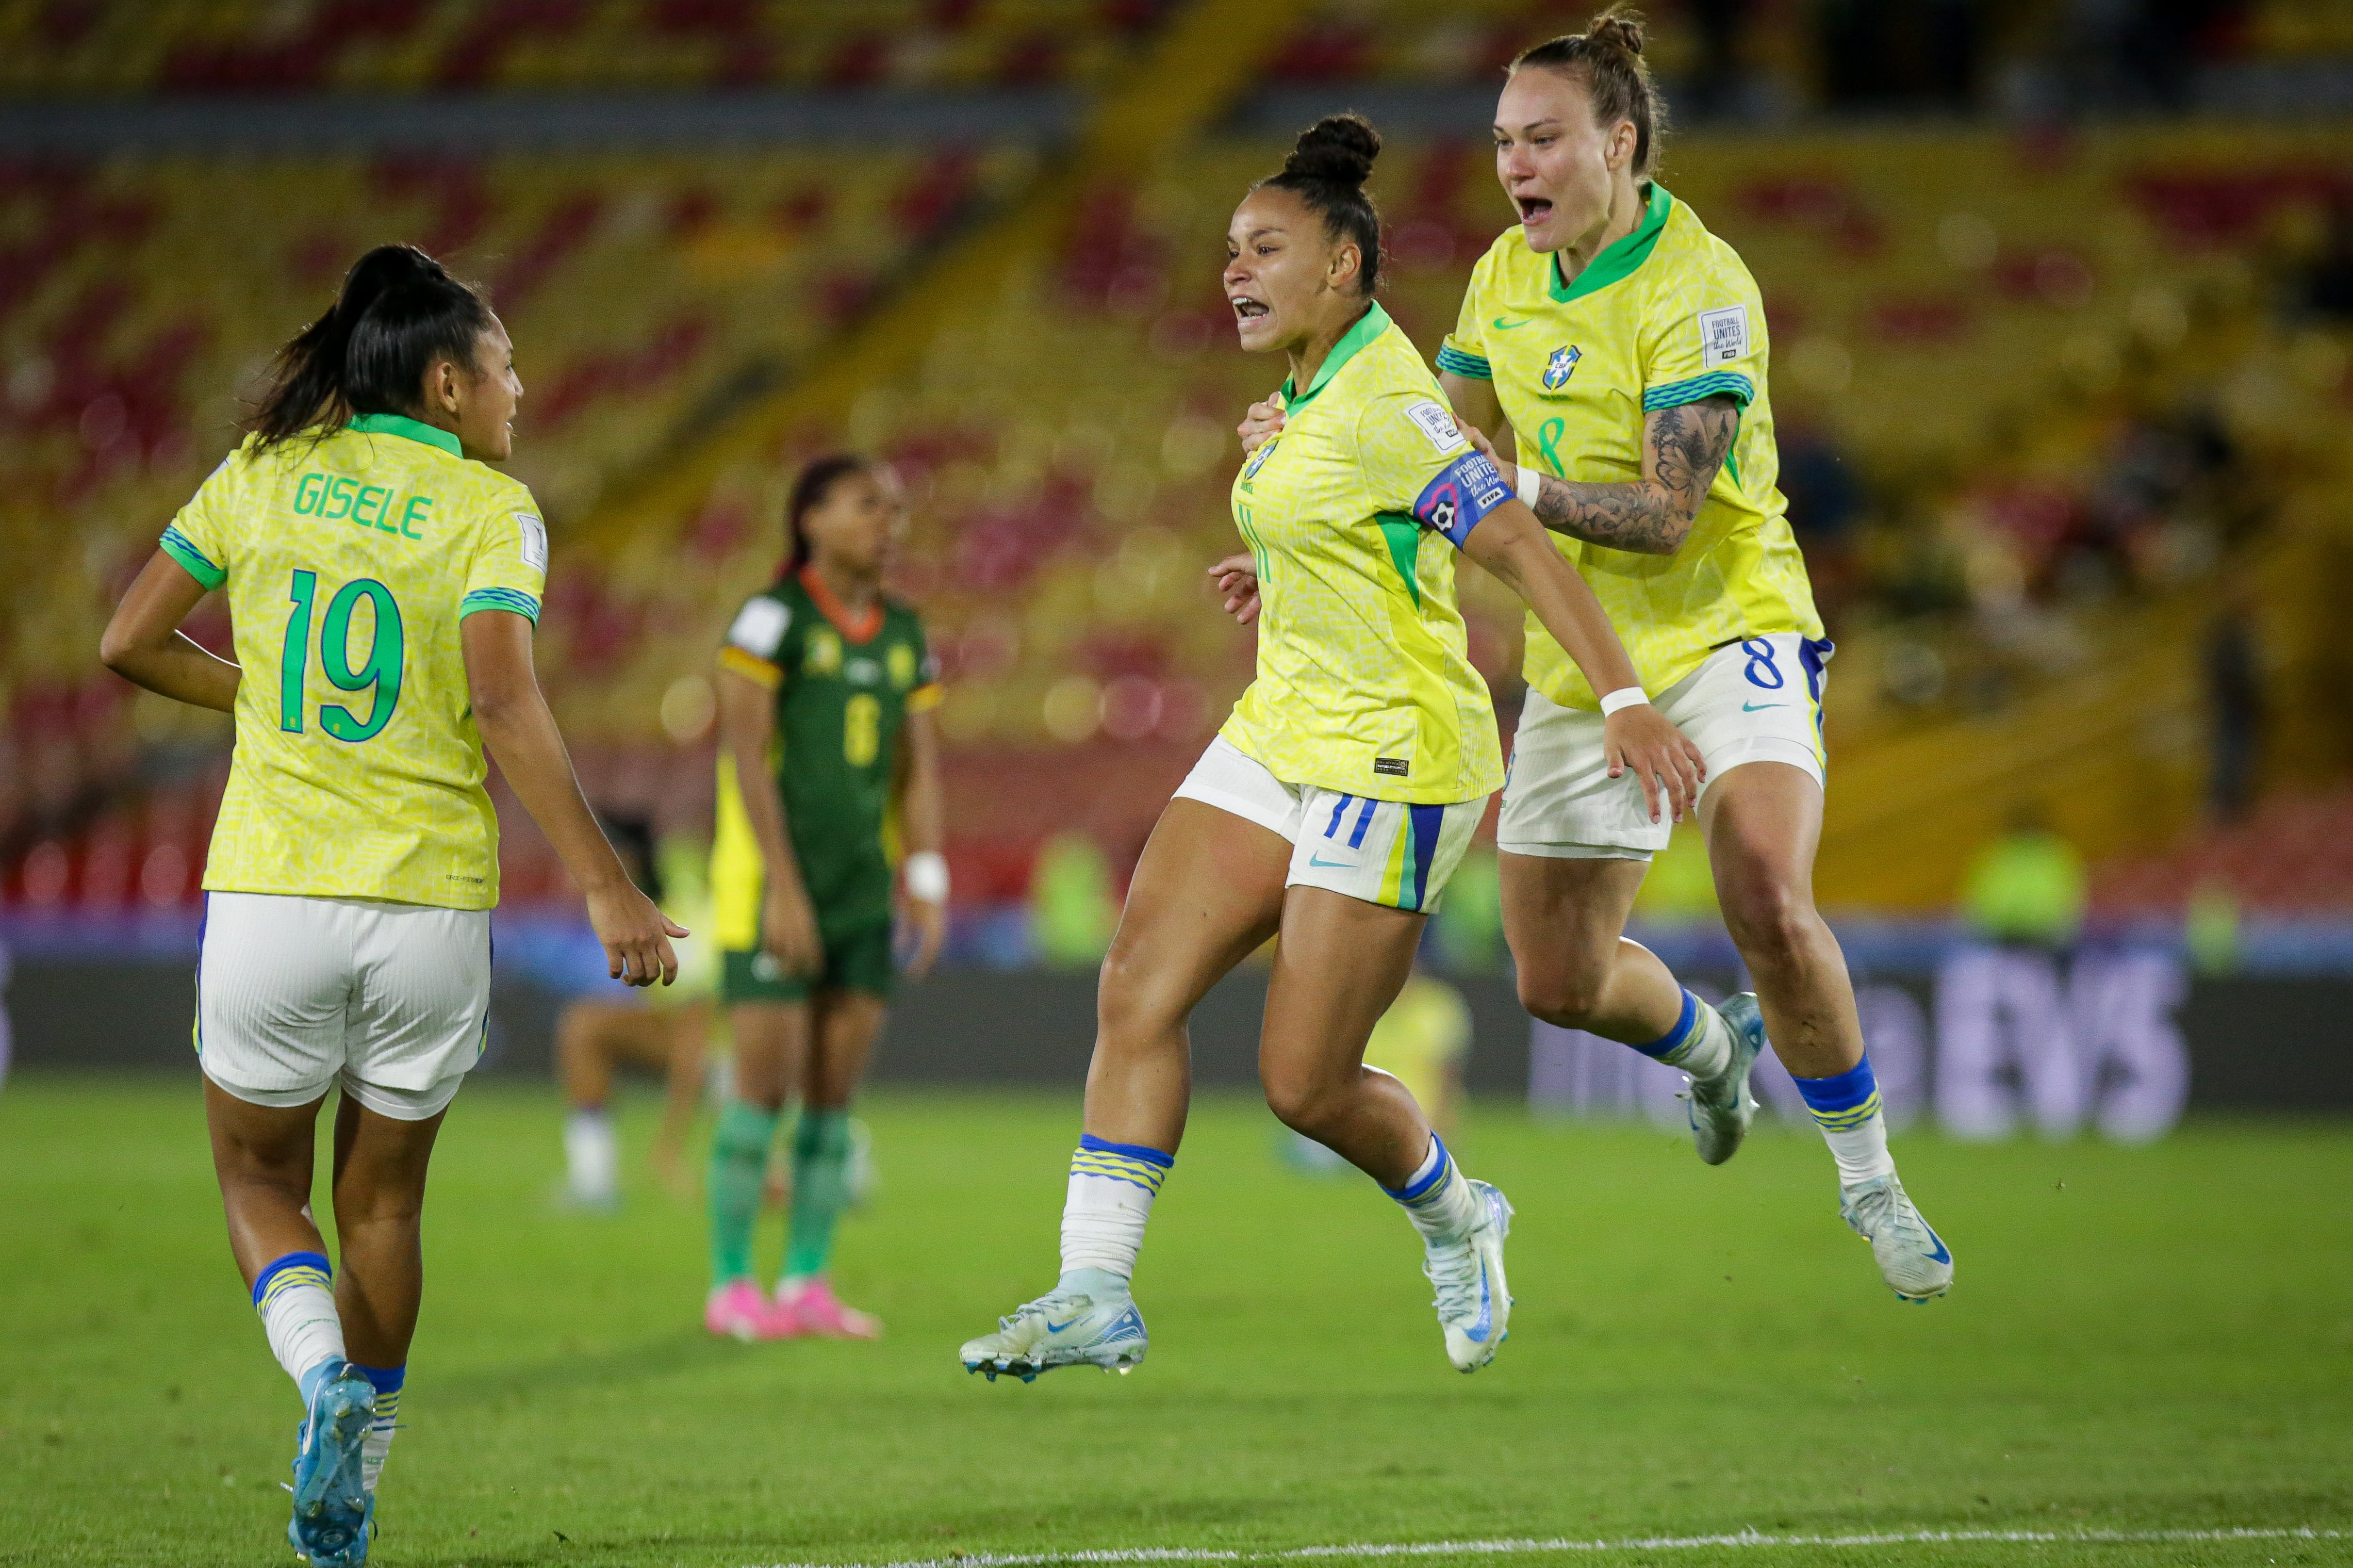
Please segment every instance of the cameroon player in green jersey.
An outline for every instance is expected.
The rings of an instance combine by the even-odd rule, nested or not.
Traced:
[[[735,1091],[714,1136],[711,1195],[714,1279],[705,1320],[712,1331],[740,1338],[877,1337],[880,1322],[839,1302],[826,1274],[837,1219],[849,1194],[849,1100],[881,1027],[893,977],[893,916],[902,912],[916,936],[910,973],[927,970],[944,934],[947,871],[940,851],[941,796],[933,710],[941,695],[918,616],[882,593],[881,581],[906,509],[888,468],[846,455],[814,462],[798,477],[787,506],[792,553],[777,581],[742,606],[721,649],[719,809],[712,863],[713,923],[723,955],[723,987],[735,1044]],[[786,1100],[797,1092],[803,1108],[794,1141],[792,1211],[783,1275],[773,1299],[752,1281],[752,1239],[770,1147]]]

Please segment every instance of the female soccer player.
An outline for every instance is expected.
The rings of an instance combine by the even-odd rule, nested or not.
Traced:
[[[1281,936],[1263,1021],[1260,1064],[1268,1101],[1280,1119],[1369,1173],[1401,1204],[1423,1238],[1448,1358],[1464,1373],[1486,1365],[1504,1334],[1510,1305],[1502,1257],[1511,1210],[1499,1191],[1462,1175],[1399,1080],[1361,1065],[1369,1032],[1405,983],[1422,930],[1504,774],[1487,687],[1468,660],[1450,544],[1513,586],[1612,700],[1607,741],[1612,758],[1681,813],[1698,781],[1688,745],[1635,689],[1634,671],[1596,602],[1447,413],[1418,351],[1373,299],[1381,251],[1379,220],[1363,188],[1380,142],[1364,120],[1342,115],[1307,131],[1280,173],[1254,186],[1231,218],[1224,283],[1244,349],[1288,356],[1287,431],[1255,452],[1234,481],[1231,506],[1264,594],[1256,679],[1159,821],[1140,861],[1100,984],[1098,1035],[1063,1219],[1060,1281],[960,1351],[968,1370],[1030,1378],[1060,1365],[1132,1368],[1148,1348],[1129,1284],[1151,1203],[1179,1147],[1190,1094],[1187,1016],[1210,986],[1271,936]]]
[[[106,629],[100,657],[144,689],[236,716],[233,766],[208,858],[195,1038],[231,1246],[276,1355],[304,1396],[289,1539],[318,1568],[363,1563],[421,1295],[420,1216],[428,1158],[445,1110],[481,1049],[490,996],[490,912],[498,898],[497,818],[483,785],[485,744],[582,890],[612,976],[639,986],[674,975],[673,927],[632,884],[590,815],[534,675],[531,642],[546,568],[546,537],[529,490],[485,465],[506,459],[520,385],[506,331],[480,298],[418,250],[399,245],[369,251],[350,270],[336,304],[284,348],[255,430],[178,514]],[[314,1122],[328,1089],[340,1086],[332,1184],[343,1272],[335,1279],[310,1212]],[[237,662],[216,659],[176,630],[207,592],[227,589]]]
[[[1437,364],[1451,407],[1473,428],[1508,420],[1517,461],[1505,470],[1627,636],[1646,691],[1702,748],[1710,779],[1698,808],[1727,926],[1757,987],[1715,1010],[1683,988],[1656,956],[1621,933],[1649,859],[1669,838],[1608,767],[1595,690],[1538,626],[1527,633],[1527,697],[1499,828],[1504,917],[1524,1003],[1538,1017],[1619,1040],[1687,1071],[1694,1142],[1710,1164],[1731,1158],[1756,1110],[1747,1075],[1767,1035],[1823,1131],[1839,1168],[1843,1217],[1870,1242],[1885,1280],[1903,1300],[1923,1301],[1949,1288],[1953,1258],[1897,1181],[1843,955],[1812,903],[1811,875],[1824,809],[1820,700],[1829,655],[1801,558],[1785,519],[1767,382],[1767,328],[1757,286],[1738,257],[1649,174],[1665,116],[1644,63],[1639,18],[1613,6],[1588,28],[1526,49],[1513,63],[1493,121],[1498,178],[1522,217],[1482,257]]]
[[[850,1099],[882,1026],[893,976],[893,901],[915,931],[910,973],[927,972],[943,935],[949,878],[941,846],[942,802],[934,710],[942,695],[917,613],[882,593],[882,578],[906,510],[890,471],[861,458],[842,455],[813,463],[797,478],[787,504],[790,555],[776,583],[744,604],[721,647],[719,817],[713,850],[714,922],[723,954],[723,988],[734,1041],[734,1100],[723,1109],[713,1142],[711,1196],[714,1283],[705,1310],[710,1331],[748,1340],[807,1335],[872,1340],[881,1324],[839,1301],[826,1276],[837,1221],[850,1194]],[[797,1089],[803,1108],[795,1137],[790,1226],[781,1279],[772,1300],[753,1282],[752,1244],[770,1148],[786,1097]],[[892,838],[906,847],[904,867],[893,871]]]

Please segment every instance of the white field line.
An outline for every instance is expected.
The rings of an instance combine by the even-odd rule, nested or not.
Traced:
[[[1014,1554],[979,1552],[875,1564],[776,1563],[770,1568],[1038,1568],[1041,1565],[1187,1563],[1273,1563],[1326,1558],[1372,1558],[1468,1555],[1508,1556],[1566,1552],[1647,1552],[1724,1548],[1841,1548],[1902,1544],[1970,1543],[2093,1544],[2339,1540],[2345,1531],[2301,1527],[2267,1529],[2113,1531],[1921,1530],[1846,1534],[1767,1534],[1751,1530],[1734,1534],[1630,1538],[1614,1541],[1586,1539],[1499,1539],[1407,1543],[1354,1543],[1264,1551],[1174,1548],[1100,1550]]]

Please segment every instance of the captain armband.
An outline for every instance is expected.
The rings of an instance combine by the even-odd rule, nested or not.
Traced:
[[[1476,523],[1504,502],[1514,498],[1513,489],[1505,484],[1497,467],[1485,454],[1473,450],[1456,458],[1426,487],[1411,509],[1414,518],[1443,535],[1460,550]]]

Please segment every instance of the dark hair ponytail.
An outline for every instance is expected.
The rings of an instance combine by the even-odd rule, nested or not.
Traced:
[[[316,426],[332,433],[358,414],[413,412],[425,374],[444,358],[475,368],[477,341],[492,321],[488,305],[473,289],[453,278],[439,263],[410,245],[388,245],[368,251],[350,268],[335,305],[279,351],[270,391],[263,397],[254,423],[264,447]]]
[[[787,558],[779,574],[779,581],[795,575],[809,563],[812,551],[803,524],[807,514],[826,502],[837,484],[846,478],[871,470],[871,459],[857,454],[841,453],[822,457],[808,463],[795,479],[786,504]]]
[[[1598,124],[1605,128],[1623,120],[1635,125],[1637,138],[1631,170],[1638,180],[1651,177],[1656,149],[1669,129],[1666,106],[1657,92],[1643,55],[1645,37],[1641,14],[1620,5],[1612,5],[1588,21],[1587,33],[1559,37],[1525,50],[1510,64],[1511,72],[1525,67],[1548,68],[1584,83]]]
[[[1381,255],[1381,226],[1378,214],[1364,185],[1382,148],[1381,137],[1368,121],[1354,112],[1325,117],[1302,133],[1280,173],[1259,182],[1253,189],[1271,187],[1293,192],[1319,216],[1332,238],[1356,244],[1360,253],[1358,291],[1368,299],[1377,287]]]

